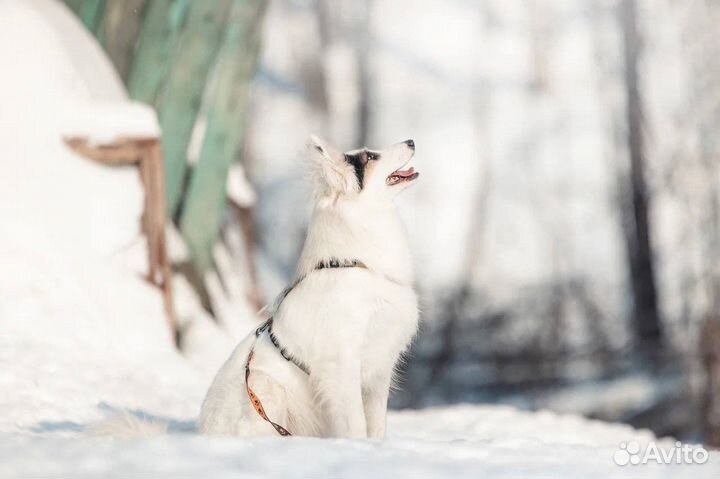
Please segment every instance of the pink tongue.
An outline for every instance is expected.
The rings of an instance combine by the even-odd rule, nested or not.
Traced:
[[[405,178],[412,176],[414,173],[414,167],[412,167],[408,170],[397,170],[391,175],[395,176],[399,176]]]

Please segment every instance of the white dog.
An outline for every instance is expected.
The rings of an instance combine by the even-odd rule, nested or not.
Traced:
[[[420,175],[411,168],[403,170],[413,157],[415,146],[411,139],[380,151],[362,149],[341,153],[313,135],[307,145],[316,170],[316,204],[294,283],[279,297],[271,311],[273,318],[242,341],[219,371],[204,400],[200,420],[201,432],[244,436],[287,435],[383,438],[385,434],[387,402],[395,367],[401,353],[407,349],[418,327],[417,297],[413,289],[412,263],[402,226],[393,204],[393,198]]]

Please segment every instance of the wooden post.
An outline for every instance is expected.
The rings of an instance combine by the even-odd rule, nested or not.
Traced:
[[[201,273],[212,267],[212,249],[219,236],[223,217],[227,207],[226,195],[228,170],[237,157],[242,143],[249,88],[255,72],[262,24],[261,20],[266,2],[262,0],[234,0],[227,29],[214,74],[208,112],[208,124],[198,163],[193,171],[183,211],[180,218],[180,229],[188,244],[194,265]]]
[[[78,15],[90,23],[128,87],[132,99],[155,106],[163,134],[166,208],[169,217],[178,223],[189,247],[195,269],[200,273],[212,266],[212,247],[217,240],[226,208],[226,185],[227,171],[241,148],[243,126],[249,87],[256,68],[263,14],[268,2],[264,0],[210,0],[201,2],[189,0],[65,0]],[[208,124],[197,167],[189,171],[187,152],[192,132],[204,101],[208,101],[207,112]]]
[[[110,58],[123,81],[127,82],[142,22],[147,0],[106,0],[104,12],[97,28],[97,37]]]
[[[105,6],[106,0],[65,0],[65,4],[76,13],[88,30],[94,33],[96,30],[102,18]]]
[[[91,144],[84,138],[74,137],[65,139],[67,145],[82,156],[107,165],[117,165],[138,164],[145,193],[144,209],[142,217],[142,227],[148,241],[148,280],[162,290],[164,305],[171,337],[174,343],[179,343],[172,288],[172,269],[168,255],[165,230],[166,222],[165,188],[164,183],[164,164],[162,154],[162,141],[158,138],[129,138],[119,139],[110,143],[97,146]]]
[[[187,170],[187,151],[192,131],[201,105],[207,77],[216,57],[229,12],[229,0],[191,2],[184,25],[174,52],[172,62],[156,99],[155,103],[163,133],[163,141],[166,169],[166,190],[169,214],[174,216],[183,192],[183,184]]]
[[[144,17],[137,42],[135,54],[129,71],[128,84],[128,92],[132,98],[144,103],[154,104],[158,93],[170,67],[175,49],[189,8],[189,0],[151,0],[145,8]]]

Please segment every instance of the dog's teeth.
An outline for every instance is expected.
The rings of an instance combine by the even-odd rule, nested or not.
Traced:
[[[402,177],[398,175],[392,175],[387,178],[387,182],[389,185],[393,185],[399,183],[401,180],[402,182]]]

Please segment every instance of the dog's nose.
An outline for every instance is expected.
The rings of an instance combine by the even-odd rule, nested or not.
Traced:
[[[414,140],[410,139],[409,139],[404,142],[404,143],[410,147],[410,148],[414,150],[415,148],[415,144]]]

